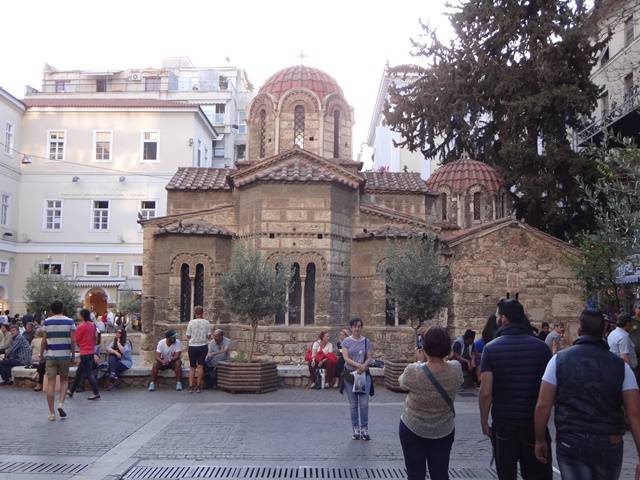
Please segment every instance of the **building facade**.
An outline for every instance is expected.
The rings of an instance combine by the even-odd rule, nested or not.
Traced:
[[[24,313],[26,309],[22,295],[27,277],[34,271],[60,276],[73,283],[83,304],[101,313],[109,306],[115,307],[125,292],[141,292],[142,274],[142,232],[137,220],[166,214],[166,184],[177,167],[195,165],[198,158],[204,158],[204,150],[197,146],[208,145],[218,136],[216,130],[198,105],[166,100],[129,98],[61,97],[31,95],[21,102],[20,136],[16,138],[11,160],[18,176],[10,201],[11,229],[10,246],[10,285],[6,301],[13,311]]]
[[[102,71],[76,70],[59,70],[49,65],[44,65],[42,87],[38,90],[28,86],[26,98],[99,98],[112,99],[123,98],[154,99],[185,102],[199,105],[216,129],[218,136],[210,143],[201,145],[201,159],[194,158],[194,166],[232,168],[238,160],[244,160],[246,153],[246,107],[253,95],[253,88],[244,69],[229,65],[218,67],[195,67],[187,57],[172,57],[163,59],[161,67]]]
[[[596,14],[601,38],[609,37],[609,41],[600,53],[598,61],[591,74],[591,80],[602,89],[597,108],[584,128],[574,134],[576,148],[582,147],[593,141],[599,141],[606,129],[614,134],[632,138],[640,143],[640,5],[635,0],[609,0]]]
[[[383,114],[385,103],[389,98],[389,88],[392,82],[403,82],[397,78],[392,80],[387,71],[389,66],[386,66],[382,76],[369,126],[366,146],[363,146],[360,160],[365,161],[365,156],[371,156],[372,171],[407,172],[418,172],[425,181],[438,166],[438,160],[426,158],[420,151],[411,152],[406,148],[394,145],[402,140],[401,134],[392,130],[385,122]]]
[[[26,109],[25,104],[0,87],[0,232],[0,310],[9,309],[11,304],[10,299],[14,299],[17,293],[14,277],[16,270],[16,249],[19,218],[21,169],[21,156],[17,153],[21,150],[23,116]]]
[[[268,79],[248,106],[248,156],[233,169],[205,168],[179,168],[167,186],[167,216],[142,221],[144,233],[143,318],[143,357],[151,361],[156,343],[166,329],[177,329],[183,336],[195,305],[203,305],[206,318],[223,328],[238,350],[248,350],[249,327],[226,311],[217,279],[229,269],[233,245],[239,241],[259,250],[274,269],[284,268],[292,272],[287,313],[265,321],[258,334],[257,354],[285,363],[301,361],[307,348],[323,329],[335,335],[354,315],[364,319],[366,335],[373,339],[376,358],[406,358],[414,351],[414,330],[397,314],[385,282],[385,254],[388,243],[427,233],[437,236],[443,247],[442,262],[448,265],[453,275],[452,303],[433,321],[446,325],[454,335],[470,327],[479,330],[506,292],[518,292],[533,322],[560,320],[575,323],[582,308],[581,288],[566,259],[577,254],[571,247],[508,216],[511,209],[499,205],[504,186],[492,167],[464,158],[441,167],[439,177],[426,184],[418,172],[361,172],[362,164],[351,159],[352,111],[336,81],[325,72],[302,65],[281,70]]]

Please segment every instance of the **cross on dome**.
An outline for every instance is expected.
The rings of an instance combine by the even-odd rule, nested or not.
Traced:
[[[303,65],[304,58],[308,56],[306,55],[305,55],[303,50],[302,49],[298,55],[297,55],[300,59],[300,65]]]

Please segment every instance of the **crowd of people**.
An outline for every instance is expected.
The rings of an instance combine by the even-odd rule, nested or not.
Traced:
[[[405,460],[408,480],[424,479],[427,473],[432,480],[448,479],[450,453],[455,440],[455,398],[467,377],[479,388],[480,427],[490,440],[499,480],[516,480],[519,468],[523,480],[549,480],[553,479],[551,441],[548,425],[551,411],[555,407],[556,457],[563,480],[618,480],[623,459],[623,436],[628,428],[640,453],[640,398],[635,371],[638,365],[635,347],[630,334],[634,327],[634,318],[628,314],[617,315],[613,329],[610,318],[600,312],[586,309],[580,316],[576,340],[568,346],[563,323],[543,323],[539,330],[531,325],[518,299],[502,299],[495,314],[488,318],[479,339],[473,329],[452,340],[446,328],[436,326],[422,327],[417,331],[416,362],[407,366],[398,383],[408,392],[400,419],[399,438]],[[7,315],[0,322],[0,344],[4,358],[0,362],[3,385],[11,384],[11,368],[22,365],[35,365],[40,377],[36,390],[42,390],[45,378],[50,421],[68,416],[63,405],[87,380],[93,392],[88,400],[100,399],[97,377],[101,370],[109,377],[109,388],[113,388],[121,374],[132,366],[132,347],[125,328],[116,324],[114,339],[102,350],[99,323],[88,309],[79,310],[77,322],[63,314],[64,304],[55,300],[45,321],[27,321],[22,328]],[[370,368],[375,365],[372,341],[363,335],[363,320],[354,317],[348,329],[340,330],[335,350],[328,332],[322,331],[306,352],[311,388],[336,388],[348,398],[353,440],[369,441],[369,397],[375,394]],[[203,317],[203,307],[197,306],[186,330],[189,367],[188,392],[195,393],[216,385],[218,362],[229,359],[231,340]],[[148,391],[156,390],[160,370],[174,371],[177,391],[182,390],[182,345],[175,330],[168,330],[157,345]],[[69,370],[79,350],[79,364],[73,384],[69,386]],[[57,407],[54,400],[58,376],[60,392]],[[635,479],[640,480],[640,464],[636,465]],[[635,314],[640,321],[640,307]]]

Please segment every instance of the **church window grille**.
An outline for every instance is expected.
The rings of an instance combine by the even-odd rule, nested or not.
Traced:
[[[189,274],[189,264],[182,264],[180,272],[180,322],[188,322],[191,318],[191,282]]]
[[[316,268],[315,263],[308,263],[306,270],[306,275],[304,289],[304,324],[309,325],[315,323],[315,291],[316,283],[315,279],[316,273]]]
[[[266,154],[266,111],[261,109],[259,116],[259,157],[264,158]]]
[[[481,219],[481,192],[477,192],[473,194],[473,217],[474,221],[482,220]]]
[[[442,220],[445,221],[447,220],[447,194],[443,192],[441,200]]]
[[[291,277],[289,295],[289,325],[299,325],[301,322],[301,309],[302,293],[301,284],[300,267],[298,263],[294,263],[291,270]]]
[[[336,109],[334,112],[334,127],[333,150],[333,158],[339,158],[339,147],[340,143],[339,139],[340,135],[340,111]]]
[[[294,108],[294,137],[293,139],[294,145],[300,148],[304,148],[305,122],[305,111],[303,106],[299,105]]]
[[[194,305],[199,306],[203,306],[204,300],[204,264],[197,264],[196,267],[194,285]]]

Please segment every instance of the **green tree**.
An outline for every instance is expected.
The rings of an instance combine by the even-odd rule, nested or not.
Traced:
[[[64,306],[64,314],[72,318],[75,314],[76,309],[80,303],[80,299],[73,285],[62,278],[58,275],[44,274],[35,271],[27,278],[23,295],[26,304],[29,311],[39,313],[50,311],[50,306],[54,300],[61,300]]]
[[[583,231],[577,239],[583,258],[573,263],[575,270],[584,283],[586,296],[599,298],[601,308],[612,308],[617,311],[619,307],[618,291],[622,286],[618,281],[620,265],[627,263],[637,264],[640,251],[640,151],[630,140],[611,141],[607,135],[600,146],[592,146],[582,153],[596,164],[601,176],[591,186],[579,178],[585,201],[594,212],[595,228],[589,231]]]
[[[126,292],[121,295],[118,305],[118,310],[126,315],[137,314],[141,314],[141,303],[142,299],[141,295],[133,292]]]
[[[399,316],[409,320],[413,328],[418,329],[422,323],[431,319],[444,307],[448,305],[451,299],[451,279],[449,269],[441,263],[440,247],[437,239],[429,234],[421,237],[412,237],[405,241],[397,241],[390,243],[387,248],[386,279],[391,297],[395,300]]]
[[[220,282],[225,305],[231,313],[250,324],[252,332],[249,361],[253,360],[257,330],[260,321],[265,319],[272,318],[277,314],[286,311],[287,300],[288,279],[283,268],[278,271],[264,260],[258,250],[238,244],[234,249],[229,272],[222,275]]]
[[[445,163],[460,158],[464,152],[497,168],[514,194],[516,214],[530,224],[561,238],[570,237],[590,224],[591,212],[584,206],[575,177],[579,175],[588,183],[598,174],[592,163],[572,150],[567,129],[580,127],[583,116],[590,116],[596,106],[599,89],[590,79],[590,73],[605,39],[597,41],[595,18],[582,0],[533,0],[526,2],[506,0],[467,0],[447,14],[456,36],[449,44],[442,43],[428,25],[422,24],[423,34],[413,44],[413,54],[424,67],[406,65],[390,69],[392,83],[389,102],[385,109],[386,122],[404,138],[398,145],[422,152],[427,158],[442,159]],[[598,1],[594,12],[600,8]]]

